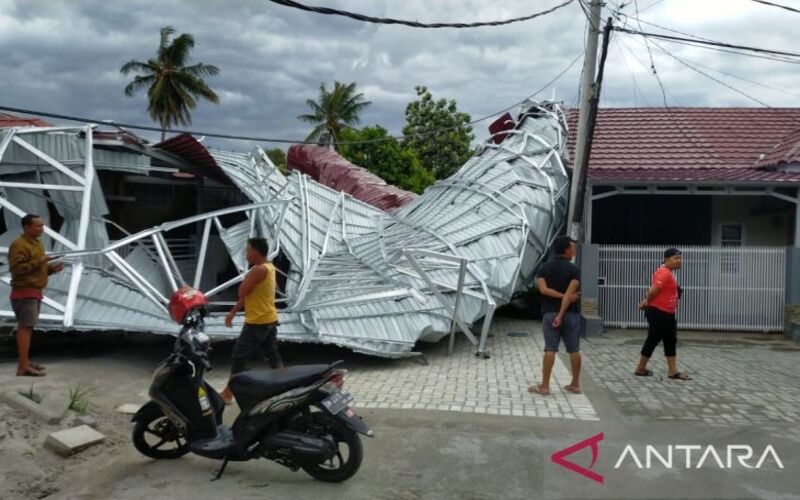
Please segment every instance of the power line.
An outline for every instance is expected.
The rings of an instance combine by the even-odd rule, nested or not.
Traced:
[[[749,51],[754,53],[793,57],[794,58],[800,58],[800,53],[784,51],[748,46],[732,44],[716,41],[709,41],[708,39],[688,38],[679,37],[663,34],[633,30],[626,28],[615,27],[614,30],[633,35],[637,35],[649,38],[655,38],[667,41],[690,42],[695,44]]]
[[[800,98],[800,94],[791,92],[784,89],[746,78],[715,68],[699,63],[696,61],[692,61],[692,65],[701,67],[708,70],[713,71],[722,75],[748,83],[788,95],[793,97]]]
[[[800,65],[800,60],[796,60],[780,57],[739,51],[715,47],[708,45],[701,45],[689,42],[671,41],[674,43],[687,46],[711,50],[715,51],[753,58],[773,61],[791,64]]]
[[[638,11],[635,17],[637,23],[652,26],[670,32],[686,36],[692,39],[687,42],[683,42],[675,40],[669,40],[674,43],[726,53],[754,58],[794,64],[800,64],[800,61],[779,57],[733,50],[707,45],[696,45],[690,42],[700,43],[700,41],[705,41],[715,45],[717,41],[712,39],[689,33],[641,19],[637,15],[645,9]],[[618,16],[624,17],[626,20],[623,27],[627,26],[627,19],[632,17],[620,12]],[[640,31],[644,30],[640,26]]]
[[[94,123],[134,130],[161,132],[161,128],[152,126],[124,123],[111,120],[100,120],[92,118],[19,108],[0,105],[0,110],[5,111],[45,117],[69,121],[88,123]],[[277,138],[245,136],[219,133],[215,132],[197,131],[181,129],[170,129],[169,132],[179,134],[186,134],[223,139],[286,144],[318,144],[312,141]],[[582,51],[568,66],[553,78],[527,97],[501,110],[470,121],[467,125],[471,126],[502,114],[518,106],[531,99],[555,83],[582,59]],[[339,145],[352,145],[384,142],[392,140],[402,140],[408,138],[417,138],[433,136],[465,126],[459,125],[406,136],[388,136],[383,138],[359,141],[346,141],[335,143]]]
[[[650,72],[656,80],[661,92],[662,101],[668,117],[673,124],[688,142],[703,150],[710,159],[716,160],[714,153],[706,143],[702,141],[697,141],[685,130],[683,125],[674,112],[668,102],[666,88],[656,68],[653,56],[646,39],[642,42],[647,46],[650,59]],[[638,57],[629,49],[636,60],[643,68],[647,69],[647,66],[640,61]]]
[[[653,44],[664,53],[682,65],[715,82],[726,87],[727,88],[767,108],[771,108],[772,107],[759,99],[727,83],[720,80],[697,68],[675,55],[669,52],[656,42],[652,41]]]
[[[375,17],[343,10],[335,9],[326,7],[310,6],[291,0],[268,0],[273,3],[284,6],[310,12],[326,15],[332,15],[346,17],[359,21],[377,24],[396,25],[401,25],[416,28],[436,29],[437,28],[458,28],[460,29],[493,26],[500,26],[534,19],[549,14],[566,6],[575,0],[567,0],[547,10],[520,17],[497,21],[464,23],[424,23],[413,21],[388,18]]]
[[[784,5],[779,4],[763,0],[751,0],[751,1],[769,6],[780,8],[789,11],[797,13],[800,13],[800,10]]]

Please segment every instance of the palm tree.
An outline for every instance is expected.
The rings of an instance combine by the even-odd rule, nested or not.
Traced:
[[[138,74],[124,89],[125,95],[132,97],[136,92],[147,88],[149,114],[153,120],[159,123],[162,129],[162,142],[165,138],[166,130],[172,125],[187,125],[191,123],[191,110],[195,109],[198,99],[205,99],[213,103],[219,103],[218,95],[204,82],[203,77],[216,75],[220,72],[218,67],[201,63],[187,66],[190,51],[195,45],[194,37],[190,34],[183,34],[170,40],[175,31],[170,25],[160,30],[160,44],[157,51],[157,58],[144,62],[132,60],[123,65],[120,71],[126,75],[132,71]]]
[[[320,144],[326,144],[330,147],[335,148],[335,144],[339,142],[342,130],[350,128],[360,122],[359,113],[371,103],[364,100],[364,94],[356,92],[356,83],[345,84],[335,81],[333,90],[329,92],[324,83],[320,84],[318,101],[309,98],[306,102],[312,113],[298,116],[299,120],[316,125],[307,137],[305,141],[314,141]]]

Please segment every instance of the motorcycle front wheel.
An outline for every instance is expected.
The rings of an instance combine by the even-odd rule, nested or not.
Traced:
[[[331,436],[336,443],[337,449],[336,455],[329,460],[318,464],[302,466],[303,470],[315,479],[326,482],[342,482],[350,478],[358,472],[363,459],[363,448],[359,435],[326,413],[315,412],[310,415],[310,425],[303,431],[316,437]]]
[[[132,438],[135,448],[145,456],[156,459],[176,459],[189,452],[189,445],[187,439],[172,421],[162,413],[150,415],[136,422],[133,429]]]

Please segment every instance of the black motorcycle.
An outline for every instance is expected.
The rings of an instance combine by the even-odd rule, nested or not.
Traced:
[[[193,309],[186,313],[172,353],[155,371],[149,391],[150,400],[133,417],[133,444],[139,452],[154,459],[174,459],[191,452],[204,457],[223,460],[213,479],[219,479],[229,461],[245,461],[257,458],[268,458],[295,471],[301,468],[317,480],[342,483],[358,471],[363,459],[363,451],[359,433],[371,437],[373,433],[351,407],[354,398],[342,387],[346,370],[340,369],[341,363],[291,366],[282,370],[245,371],[232,377],[229,384],[241,411],[230,429],[221,423],[225,405],[221,397],[204,379],[204,373],[212,368],[209,360],[210,340],[203,330],[203,310]]]

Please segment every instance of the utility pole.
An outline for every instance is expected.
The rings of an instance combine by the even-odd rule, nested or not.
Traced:
[[[610,34],[612,27],[612,18],[609,17],[603,31],[604,36],[600,64],[595,78],[597,46],[600,29],[601,4],[599,0],[593,0],[590,6],[589,20],[590,24],[586,42],[586,51],[581,88],[581,104],[576,141],[568,217],[569,225],[569,236],[576,240],[581,239],[581,227],[585,197],[586,181],[588,174],[588,162],[590,156],[602,81]]]

